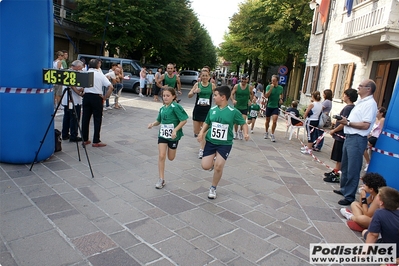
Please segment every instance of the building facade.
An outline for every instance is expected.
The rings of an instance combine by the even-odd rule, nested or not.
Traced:
[[[343,108],[342,97],[344,90],[351,88],[356,88],[361,81],[367,78],[373,79],[378,86],[374,96],[378,105],[388,108],[393,89],[398,79],[399,57],[399,0],[353,0],[352,6],[347,3],[352,1],[328,0],[315,0],[315,5],[312,31],[306,61],[306,66],[300,99],[300,105],[308,105],[311,93],[316,90],[322,91],[330,88],[333,92],[333,114],[338,113]],[[323,16],[325,21],[323,24]]]

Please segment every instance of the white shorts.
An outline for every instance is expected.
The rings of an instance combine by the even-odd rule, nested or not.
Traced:
[[[145,79],[140,79],[140,88],[145,88]]]

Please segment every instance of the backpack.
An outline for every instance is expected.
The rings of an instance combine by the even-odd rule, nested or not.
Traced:
[[[328,115],[324,113],[321,113],[320,117],[319,118],[319,122],[318,127],[320,128],[327,127],[331,127],[332,123],[331,122],[331,117]]]

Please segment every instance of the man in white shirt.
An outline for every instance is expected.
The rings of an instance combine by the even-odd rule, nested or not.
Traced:
[[[83,104],[82,127],[82,137],[86,146],[92,142],[89,139],[89,127],[91,116],[93,116],[94,124],[93,144],[91,145],[94,147],[103,147],[107,144],[100,142],[100,132],[102,120],[103,107],[103,103],[105,99],[109,98],[113,90],[113,86],[106,76],[102,72],[101,67],[101,61],[98,59],[91,59],[89,63],[89,68],[88,72],[94,72],[94,82],[93,87],[86,88],[84,89]],[[105,96],[103,96],[102,86],[108,87],[108,90]]]
[[[363,158],[363,153],[367,146],[367,138],[375,122],[377,111],[377,105],[373,97],[373,95],[376,89],[376,83],[372,80],[368,79],[361,82],[358,87],[358,94],[360,98],[350,114],[348,118],[343,117],[340,123],[344,125],[345,141],[343,146],[341,168],[342,174],[340,184],[340,190],[334,190],[334,192],[345,197],[337,203],[341,205],[350,205],[355,199],[355,195],[358,187]]]
[[[80,119],[83,90],[83,88],[79,87],[71,86],[69,90],[64,95],[62,99],[62,104],[64,107],[64,114],[62,128],[62,139],[65,140],[69,139],[70,142],[77,142],[82,140],[82,138],[78,136],[78,124]],[[70,70],[81,71],[84,66],[83,62],[79,60],[76,60],[71,63]],[[73,100],[74,108],[68,94],[70,94]],[[68,89],[64,86],[64,90]],[[76,117],[75,114],[75,109],[76,111]]]

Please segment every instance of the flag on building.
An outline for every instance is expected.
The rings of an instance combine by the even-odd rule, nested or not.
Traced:
[[[353,4],[353,0],[346,0],[346,5],[345,5],[347,12],[348,18],[351,14]]]
[[[327,21],[328,17],[330,2],[330,0],[322,0],[319,8],[319,12],[321,16],[321,21],[323,24]]]

